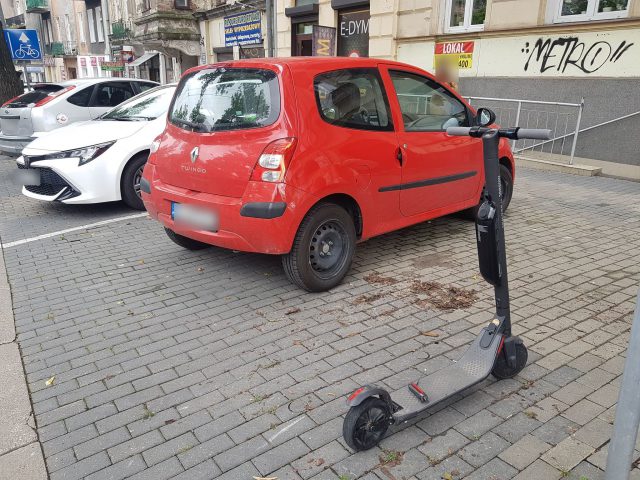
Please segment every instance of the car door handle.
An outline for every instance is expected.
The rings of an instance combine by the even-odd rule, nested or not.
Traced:
[[[403,166],[403,153],[401,148],[399,146],[396,151],[396,158],[401,166]]]

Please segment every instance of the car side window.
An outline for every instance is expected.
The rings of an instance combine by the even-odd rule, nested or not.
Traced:
[[[388,101],[383,89],[379,74],[377,69],[354,69],[340,70],[324,73],[314,77],[314,87],[317,105],[321,117],[328,123],[342,127],[367,130],[386,131],[393,130]]]
[[[139,92],[143,92],[155,87],[159,85],[151,83],[143,82],[136,82],[137,87],[138,85]]]
[[[88,107],[94,88],[94,86],[92,85],[81,90],[67,98],[67,101],[72,104],[81,107]]]
[[[134,93],[131,86],[128,82],[111,82],[100,84],[96,87],[96,93],[94,97],[93,105],[97,107],[113,107],[134,96]]]
[[[401,110],[405,131],[410,132],[434,132],[445,131],[448,127],[470,126],[466,106],[440,84],[426,77],[403,71],[389,71],[394,86]]]

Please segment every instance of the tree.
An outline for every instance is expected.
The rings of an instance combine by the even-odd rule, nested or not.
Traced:
[[[0,105],[12,98],[23,93],[23,85],[19,74],[16,70],[12,60],[10,52],[5,40],[3,22],[4,18],[0,17]]]

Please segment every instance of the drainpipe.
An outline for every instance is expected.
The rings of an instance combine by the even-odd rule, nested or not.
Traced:
[[[273,0],[266,0],[267,31],[267,40],[268,44],[267,57],[274,57],[274,27],[273,29],[274,24],[273,19],[275,11],[273,3]]]
[[[110,31],[110,17],[109,4],[108,0],[101,0],[102,9],[103,15],[102,17],[105,42],[105,55],[109,55],[109,60],[111,60],[111,53],[109,37]],[[108,76],[111,76],[110,72]]]

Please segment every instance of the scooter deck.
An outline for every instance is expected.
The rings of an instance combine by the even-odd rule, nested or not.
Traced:
[[[421,402],[406,386],[391,393],[391,399],[403,408],[394,414],[396,423],[401,422],[474,385],[487,378],[493,368],[497,352],[501,342],[501,335],[495,335],[487,348],[481,348],[480,342],[487,329],[485,327],[464,354],[460,360],[433,373],[419,379],[416,383],[423,389],[427,396],[427,402]]]

